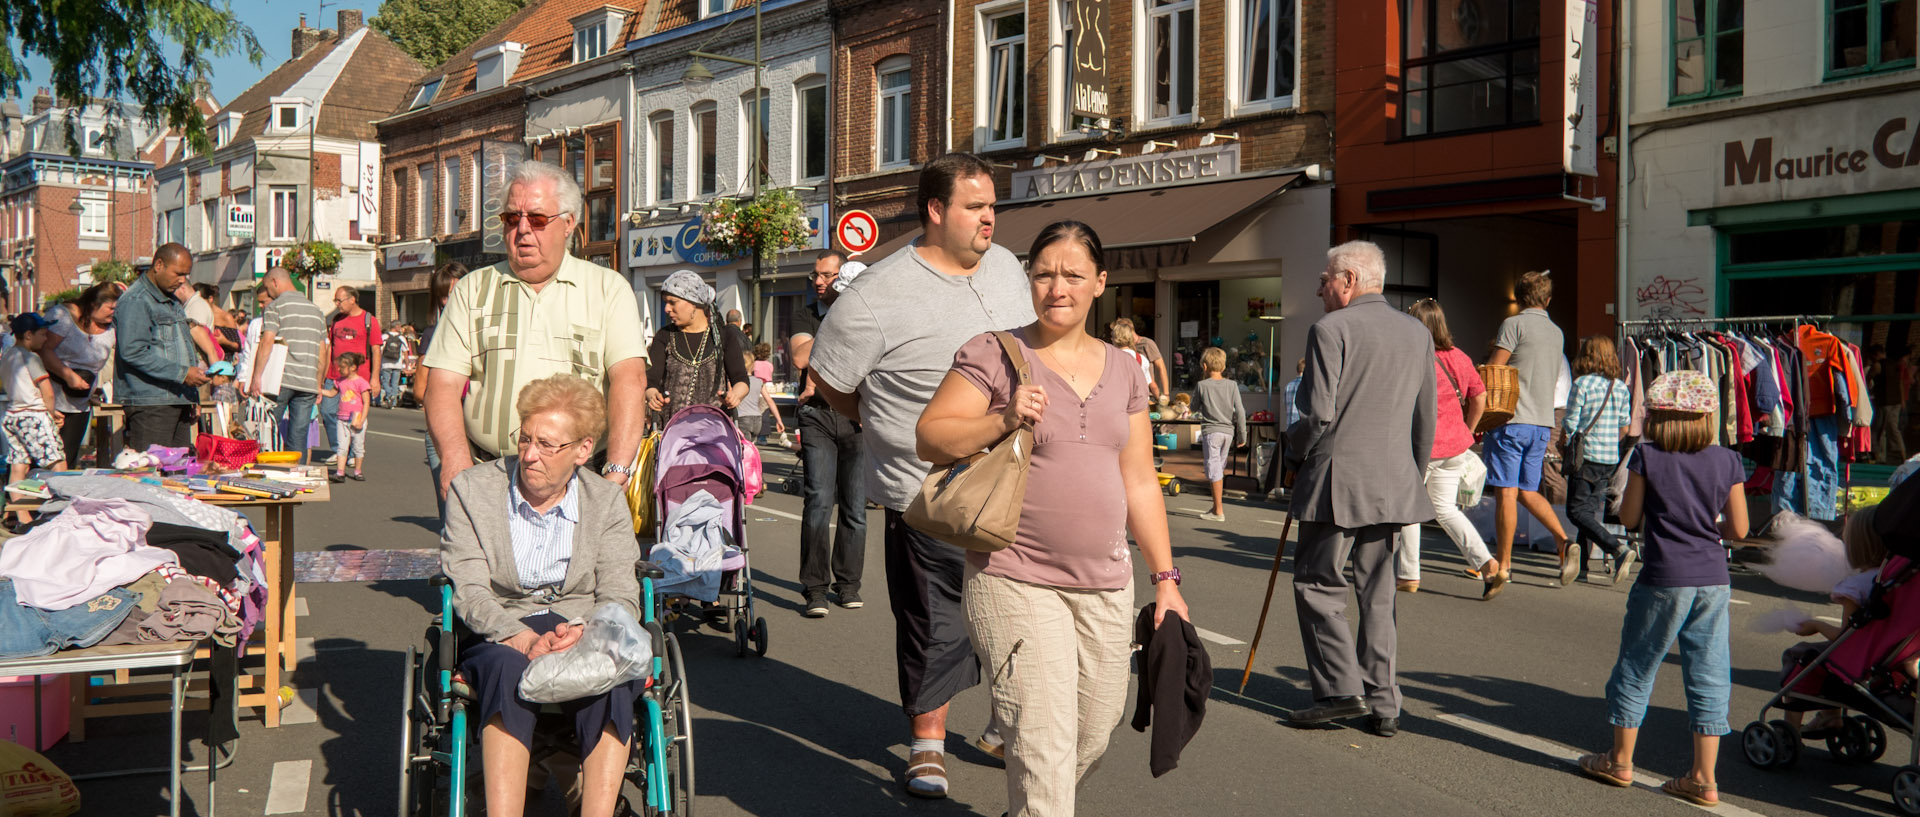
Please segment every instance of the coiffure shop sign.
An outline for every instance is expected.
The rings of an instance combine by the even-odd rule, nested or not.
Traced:
[[[1809,111],[1791,116],[1770,117],[1760,128],[1741,128],[1748,136],[1717,141],[1719,150],[1717,199],[1720,205],[1752,203],[1911,188],[1920,183],[1920,94],[1912,93],[1832,104],[1826,107],[1851,109],[1844,112]]]

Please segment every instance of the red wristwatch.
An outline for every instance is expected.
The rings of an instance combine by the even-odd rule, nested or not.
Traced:
[[[1177,587],[1181,582],[1181,571],[1176,567],[1167,571],[1150,574],[1150,583],[1157,584],[1165,580],[1171,580]]]

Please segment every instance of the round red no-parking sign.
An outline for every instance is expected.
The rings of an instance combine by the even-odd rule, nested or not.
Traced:
[[[872,215],[862,210],[851,210],[842,214],[836,223],[834,234],[841,246],[851,254],[860,254],[872,249],[877,244],[878,234],[877,221]]]

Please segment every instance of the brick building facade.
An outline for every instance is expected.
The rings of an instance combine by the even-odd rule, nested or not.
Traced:
[[[947,130],[939,125],[946,117],[948,78],[944,57],[947,47],[946,3],[936,0],[836,0],[831,5],[834,43],[831,92],[834,102],[832,165],[835,210],[860,209],[871,213],[879,223],[879,240],[883,243],[920,228],[915,206],[919,166],[947,151]],[[884,162],[881,153],[882,120],[880,77],[883,66],[888,69],[906,68],[908,81],[903,158]]]

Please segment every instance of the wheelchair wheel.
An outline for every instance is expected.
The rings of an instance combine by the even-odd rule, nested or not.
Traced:
[[[693,812],[694,788],[694,750],[691,709],[684,663],[681,650],[676,638],[670,634],[665,637],[667,682],[663,694],[667,697],[662,702],[664,752],[667,768],[658,771],[666,776],[669,801],[665,810],[649,810],[651,814],[690,816]]]
[[[433,704],[425,686],[427,656],[410,646],[403,671],[402,731],[399,762],[399,816],[404,817],[438,817],[447,813],[447,798],[438,785],[438,769],[431,755],[434,748],[434,735],[437,731],[433,719]]]

